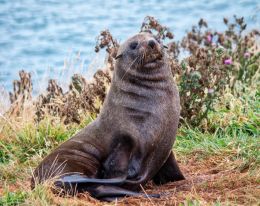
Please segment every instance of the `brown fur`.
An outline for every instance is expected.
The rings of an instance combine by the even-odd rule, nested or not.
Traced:
[[[56,176],[65,177],[76,173],[87,180],[96,180],[95,184],[91,184],[87,181],[81,189],[79,183],[77,191],[88,191],[94,196],[98,198],[109,196],[123,196],[132,194],[123,191],[135,191],[140,189],[139,184],[143,185],[148,181],[154,179],[154,183],[161,184],[171,181],[179,180],[184,178],[179,169],[176,161],[171,151],[175,138],[179,121],[180,107],[178,91],[173,81],[170,68],[166,57],[165,57],[162,44],[155,39],[152,34],[146,33],[140,33],[127,40],[125,43],[120,46],[116,59],[115,69],[110,90],[105,100],[102,110],[97,119],[83,129],[77,134],[57,148],[43,160],[34,172],[34,178],[33,182],[42,182]],[[102,184],[101,179],[110,182]],[[120,183],[117,183],[118,178]]]

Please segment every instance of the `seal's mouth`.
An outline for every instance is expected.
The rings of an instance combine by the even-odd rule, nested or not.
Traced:
[[[152,68],[156,67],[160,62],[161,64],[161,60],[158,59],[154,59],[154,60],[146,62],[144,65],[145,68]]]
[[[152,56],[147,58],[144,62],[143,67],[146,68],[154,68],[158,67],[159,64],[162,64],[163,60],[162,59],[162,55],[160,54],[156,54],[158,55],[152,55]]]

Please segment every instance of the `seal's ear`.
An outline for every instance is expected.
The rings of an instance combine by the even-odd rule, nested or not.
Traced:
[[[115,58],[116,60],[122,57],[124,55],[122,54],[118,54]]]

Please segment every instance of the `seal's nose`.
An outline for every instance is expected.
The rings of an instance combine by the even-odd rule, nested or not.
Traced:
[[[155,47],[156,43],[154,40],[150,40],[149,39],[148,44],[152,49]]]

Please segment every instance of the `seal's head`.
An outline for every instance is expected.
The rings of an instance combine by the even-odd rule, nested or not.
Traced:
[[[158,68],[164,63],[163,59],[164,55],[164,48],[161,42],[152,34],[148,32],[142,32],[130,38],[120,46],[116,58],[116,65],[117,65],[121,68],[122,63],[131,69],[146,70],[155,69],[153,68]]]

